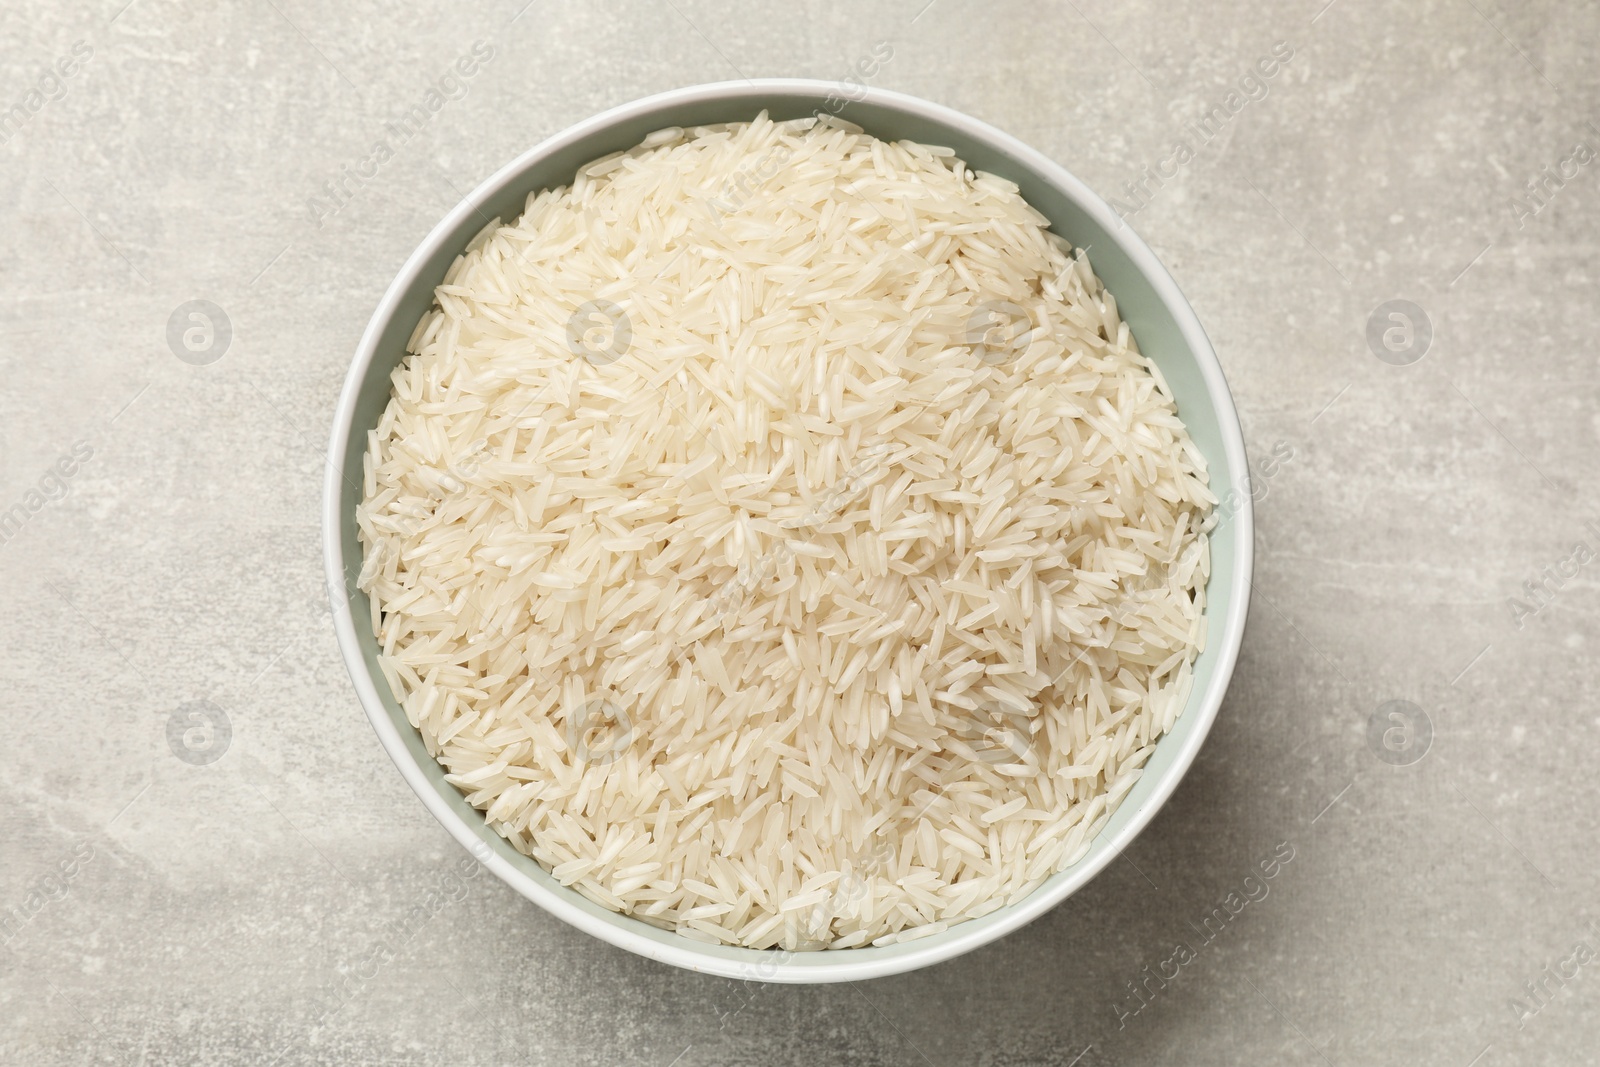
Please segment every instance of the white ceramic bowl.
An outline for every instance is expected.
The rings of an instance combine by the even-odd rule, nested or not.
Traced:
[[[875,90],[841,108],[842,86],[798,79],[703,85],[660,94],[602,113],[534,147],[485,181],[439,223],[406,262],[374,313],[350,368],[332,429],[323,513],[326,565],[338,639],[361,703],[402,775],[448,831],[506,883],[557,917],[611,944],[669,964],[728,977],[794,983],[851,981],[908,971],[963,954],[1025,925],[1065,899],[1111,862],[1151,820],[1192,763],[1220,707],[1244,631],[1252,553],[1252,516],[1244,444],[1221,368],[1196,316],[1154,254],[1099,197],[1063,168],[1009,135],[954,110],[905,95]],[[1194,440],[1209,463],[1213,490],[1224,503],[1212,541],[1213,563],[1208,588],[1209,644],[1197,661],[1193,694],[1171,733],[1161,740],[1137,783],[1083,858],[1016,904],[902,945],[800,953],[706,945],[602,908],[562,885],[495,833],[445,778],[395,700],[378,668],[367,598],[354,587],[362,559],[355,524],[366,438],[390,397],[389,376],[447,267],[489,218],[514,219],[530,191],[569,184],[578,168],[597,157],[631,147],[656,128],[749,120],[765,108],[775,120],[835,112],[878,137],[948,145],[973,168],[995,172],[1019,184],[1022,194],[1074,245],[1085,248],[1144,352],[1161,367]]]

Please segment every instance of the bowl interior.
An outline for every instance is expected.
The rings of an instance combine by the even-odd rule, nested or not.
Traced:
[[[1075,246],[1087,248],[1093,266],[1115,298],[1142,351],[1162,369],[1193,439],[1208,461],[1213,492],[1229,504],[1212,536],[1212,570],[1208,587],[1209,641],[1195,665],[1195,684],[1187,707],[1147,763],[1145,773],[1080,862],[1050,879],[1027,900],[931,936],[902,944],[818,953],[781,953],[702,944],[599,907],[558,882],[496,834],[446,779],[382,678],[367,597],[354,586],[362,558],[355,520],[367,438],[390,398],[390,372],[405,356],[405,344],[452,261],[492,217],[508,221],[520,214],[530,191],[570,184],[578,168],[599,156],[632,147],[656,128],[749,120],[764,109],[777,120],[804,117],[826,107],[836,87],[826,83],[759,82],[680,91],[606,113],[534,150],[493,177],[440,225],[407,264],[374,320],[367,337],[344,398],[353,418],[335,437],[329,489],[330,567],[343,570],[341,596],[348,599],[355,649],[345,648],[354,673],[364,672],[405,750],[390,750],[420,792],[424,787],[403,763],[408,757],[437,798],[423,797],[451,830],[481,858],[492,853],[491,867],[515,885],[519,877],[548,891],[539,902],[608,941],[668,962],[735,977],[804,982],[852,979],[905,970],[973,948],[1027,921],[1070,893],[1110,861],[1168,796],[1208,730],[1233,664],[1245,605],[1240,591],[1248,575],[1250,514],[1243,450],[1232,405],[1199,324],[1151,253],[1096,196],[1038,154],[981,123],[912,98],[876,91],[846,107],[840,115],[883,140],[908,139],[951,147],[970,167],[1004,176]],[[367,704],[375,699],[357,677]]]

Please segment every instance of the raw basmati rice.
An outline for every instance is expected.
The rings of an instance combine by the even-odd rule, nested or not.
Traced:
[[[1019,899],[1083,854],[1187,700],[1193,659],[1204,643],[1210,495],[1204,469],[1157,368],[1140,355],[1109,291],[1007,180],[970,170],[946,148],[879,141],[836,119],[772,123],[764,114],[747,124],[657,132],[636,149],[586,166],[569,187],[532,194],[520,219],[489,224],[451,268],[393,377],[393,398],[369,440],[359,526],[383,674],[450,779],[512,844],[590,900],[699,940],[766,948],[845,948],[924,936]]]

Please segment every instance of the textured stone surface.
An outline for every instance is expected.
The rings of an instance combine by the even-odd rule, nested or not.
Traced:
[[[8,1063],[917,1064],[1565,1064],[1592,1061],[1600,1027],[1600,964],[1550,980],[1580,941],[1598,949],[1596,566],[1568,564],[1579,541],[1600,552],[1595,352],[1599,164],[1587,162],[1533,212],[1525,184],[1600,140],[1600,13],[1595,6],[1481,0],[1121,3],[622,3],[415,5],[29,0],[0,11],[0,108],[21,104],[1,146],[0,509],[23,504],[27,521],[0,548],[8,620],[0,669],[0,1060]],[[1211,741],[1176,797],[1126,855],[1083,892],[1010,939],[923,973],[843,987],[777,989],[695,976],[633,958],[563,926],[485,875],[460,879],[460,852],[402,784],[363,719],[322,616],[317,518],[323,443],[339,383],[366,317],[406,254],[463,192],[531,143],[610,105],[683,84],[765,74],[840,78],[884,39],[895,52],[873,83],[943,101],[1019,134],[1122,203],[1192,299],[1224,359],[1254,456],[1293,451],[1261,487],[1256,598],[1237,677]],[[1365,335],[1372,310],[1397,298],[1421,307],[1433,334],[1424,358],[1400,367],[1376,358]],[[176,358],[165,336],[174,309],[199,298],[223,308],[233,335],[221,359],[198,366]],[[1434,733],[1420,761],[1393,766],[1369,745],[1369,718],[1391,699],[1420,707]],[[437,116],[404,140],[387,131],[479,40],[496,51]],[[215,706],[232,730],[209,764],[179,760],[168,740],[174,717]],[[1210,944],[1195,929],[1282,842],[1295,857]],[[1206,140],[1191,127],[1280,43],[1293,56]],[[389,136],[394,154],[337,209],[310,201]],[[1129,989],[1183,940],[1200,947],[1146,1006]],[[1520,626],[1512,599],[1549,567],[1554,578]],[[64,498],[48,470],[79,445]],[[47,72],[79,43],[79,67],[57,82]]]

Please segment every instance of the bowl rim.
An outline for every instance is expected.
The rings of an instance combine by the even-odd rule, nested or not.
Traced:
[[[991,913],[990,924],[959,923],[938,934],[903,944],[899,953],[851,958],[863,949],[800,953],[746,949],[760,963],[729,959],[702,951],[710,946],[681,935],[661,942],[584,910],[574,901],[533,880],[483,843],[437,791],[407,749],[364,661],[350,607],[341,532],[341,489],[358,395],[375,357],[381,335],[426,264],[479,206],[543,158],[616,124],[682,104],[757,95],[826,99],[842,91],[836,82],[800,78],[767,78],[702,84],[657,93],[602,111],[532,146],[483,180],[430,230],[395,275],[364,329],[339,397],[330,432],[321,509],[325,575],[337,641],[358,698],[385,751],[429,811],[456,840],[510,887],[559,919],[607,943],[660,962],[724,977],[785,983],[823,983],[860,980],[907,972],[959,956],[1011,933],[1048,912],[1100,873],[1148,826],[1186,776],[1217,717],[1239,654],[1249,606],[1253,558],[1253,501],[1246,490],[1232,516],[1236,540],[1226,617],[1208,631],[1208,642],[1217,653],[1213,674],[1204,690],[1191,693],[1184,714],[1196,720],[1141,807],[1117,831],[1097,835],[1107,847],[1066,869],[1072,876]],[[1236,409],[1220,364],[1198,317],[1154,252],[1100,196],[1062,166],[1014,136],[953,108],[896,91],[869,87],[861,98],[956,129],[1032,169],[1103,226],[1149,283],[1193,355],[1215,414],[1227,466],[1248,490],[1248,461]],[[808,958],[804,966],[790,965],[795,955]]]

